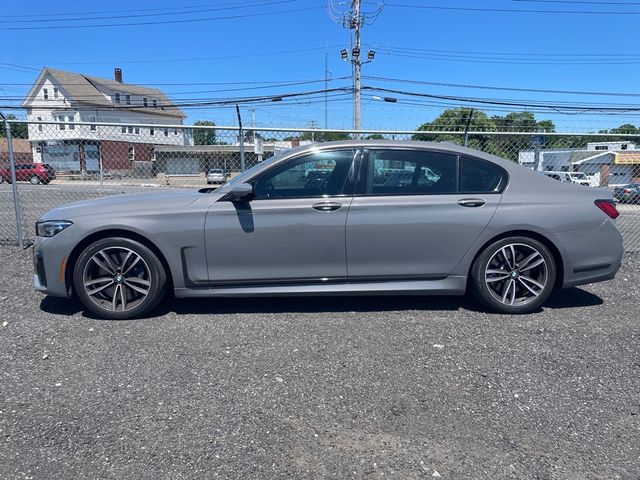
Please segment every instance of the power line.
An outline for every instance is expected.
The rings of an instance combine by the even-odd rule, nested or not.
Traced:
[[[21,20],[0,20],[0,24],[23,23],[42,23],[83,21],[92,20],[104,20],[128,18],[153,17],[158,16],[188,15],[198,13],[242,9],[252,7],[270,6],[278,4],[294,2],[296,0],[270,0],[262,1],[255,0],[248,2],[241,2],[242,5],[200,9],[157,13],[149,13],[106,16],[86,17],[49,18]]]
[[[579,111],[622,112],[640,112],[640,105],[622,106],[618,104],[600,104],[603,106],[585,105],[565,103],[556,104],[545,102],[513,101],[514,100],[491,99],[440,95],[412,92],[402,90],[365,86],[363,90],[383,92],[418,97],[464,102],[478,104],[509,106],[513,106],[525,108],[546,108],[554,110]]]
[[[418,84],[436,86],[459,88],[466,88],[505,91],[511,91],[535,93],[551,93],[577,95],[609,96],[624,97],[640,97],[640,93],[605,92],[585,91],[558,90],[550,89],[538,89],[510,87],[502,87],[482,85],[464,84],[437,82],[422,81],[373,76],[362,76],[367,79],[393,82],[397,83]]]
[[[178,63],[201,62],[205,61],[244,58],[260,57],[265,56],[280,55],[298,53],[324,50],[326,47],[316,47],[301,49],[285,50],[270,52],[262,52],[247,54],[240,54],[210,57],[185,58],[175,59],[151,59],[129,60],[124,61],[120,60],[110,61],[88,62],[87,61],[79,62],[59,62],[48,60],[46,63],[53,65],[121,65],[132,64],[157,63]],[[17,65],[13,65],[22,68],[29,68],[38,72],[38,69],[27,67],[30,65],[44,65],[44,62],[32,63],[27,63],[23,66]],[[340,46],[339,44],[329,46],[333,48]]]
[[[246,14],[212,17],[176,20],[141,22],[119,23],[95,24],[66,25],[48,26],[16,27],[0,27],[0,30],[41,30],[91,28],[112,27],[141,26],[175,24],[202,22],[221,20],[226,20],[243,18],[258,17],[283,14],[294,13],[318,9],[323,7],[315,6],[317,7],[308,7],[295,9],[272,11]]]
[[[629,6],[640,5],[640,2],[621,2],[599,1],[591,1],[569,0],[511,0],[515,2],[528,3],[541,3],[564,4],[580,4],[599,5],[603,5],[607,6],[616,5]]]
[[[394,3],[387,3],[387,6],[392,7],[408,8],[450,11],[470,11],[479,12],[502,13],[530,13],[553,14],[569,14],[574,15],[578,14],[593,15],[640,15],[640,11],[603,11],[575,10],[552,10],[530,9],[487,8],[473,7],[455,7],[424,5],[406,4]],[[374,3],[372,2],[364,2],[367,3]]]
[[[21,18],[40,17],[44,16],[49,17],[53,16],[76,15],[91,15],[115,13],[130,12],[160,11],[181,10],[183,9],[208,7],[211,4],[198,4],[200,5],[195,5],[175,7],[156,8],[148,9],[150,8],[134,9],[123,9],[103,11],[81,12],[66,13],[56,12],[51,12],[31,14],[20,14],[4,15],[5,18]],[[247,1],[256,1],[254,0],[246,0],[239,2],[232,2],[234,3],[247,3]],[[225,4],[230,4],[231,2],[225,2]]]

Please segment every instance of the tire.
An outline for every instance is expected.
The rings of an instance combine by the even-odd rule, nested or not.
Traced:
[[[3,184],[5,181],[4,177],[0,175],[0,184]]]
[[[30,183],[34,185],[37,185],[41,183],[41,178],[36,175],[32,175],[30,179]]]
[[[475,260],[471,270],[471,289],[476,299],[491,311],[508,314],[519,314],[530,313],[539,309],[544,303],[554,289],[556,278],[556,267],[554,257],[545,245],[532,238],[519,236],[501,239],[486,247]]]
[[[147,246],[127,238],[116,237],[99,240],[88,246],[79,256],[74,266],[73,275],[74,290],[78,298],[86,308],[101,318],[117,320],[123,320],[141,317],[152,310],[165,296],[167,284],[167,277],[164,267],[156,255]]]

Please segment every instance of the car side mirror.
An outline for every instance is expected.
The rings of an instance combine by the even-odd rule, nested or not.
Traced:
[[[231,189],[227,194],[225,199],[233,202],[242,201],[246,201],[250,200],[253,194],[253,185],[246,183],[239,183],[241,184],[234,185]]]

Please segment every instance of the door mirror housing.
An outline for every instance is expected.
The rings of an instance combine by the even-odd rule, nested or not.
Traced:
[[[248,201],[252,198],[253,194],[253,186],[248,183],[241,183],[237,185],[234,185],[225,197],[225,199],[233,202],[242,201]]]

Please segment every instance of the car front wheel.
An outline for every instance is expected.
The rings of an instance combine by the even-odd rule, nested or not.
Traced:
[[[163,298],[166,290],[167,278],[163,265],[153,251],[139,242],[126,238],[106,238],[89,245],[79,256],[74,268],[73,282],[75,291],[79,299],[88,310],[103,318],[121,320],[140,317],[152,310]]]
[[[472,291],[478,300],[492,311],[511,314],[529,313],[538,309],[546,300],[554,288],[556,277],[556,268],[553,256],[547,247],[537,240],[526,237],[511,237],[496,241],[483,250],[474,263],[471,272]]]
[[[30,183],[34,185],[37,185],[41,183],[41,179],[37,175],[33,175],[30,179]]]

